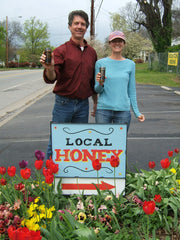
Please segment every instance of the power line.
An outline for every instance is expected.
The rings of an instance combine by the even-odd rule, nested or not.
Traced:
[[[101,0],[101,1],[97,14],[95,18],[95,22],[96,20],[98,15],[102,5],[103,1],[104,0]]]

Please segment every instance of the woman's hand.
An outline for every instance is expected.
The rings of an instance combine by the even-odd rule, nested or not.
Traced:
[[[138,119],[141,123],[142,122],[145,120],[145,117],[142,113],[139,117],[138,115]]]
[[[101,77],[101,73],[99,73],[101,72],[97,73],[96,77],[96,81],[99,82],[99,83],[102,87],[104,85],[104,81],[102,81]],[[105,78],[106,78],[106,77],[105,76]]]

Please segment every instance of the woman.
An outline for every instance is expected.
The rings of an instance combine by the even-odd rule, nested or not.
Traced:
[[[95,69],[96,82],[95,85],[95,90],[99,95],[96,113],[96,123],[116,123],[123,124],[127,123],[127,129],[128,131],[131,119],[130,107],[132,107],[134,113],[140,122],[143,122],[145,119],[144,115],[140,113],[137,104],[136,93],[135,70],[135,63],[132,61],[123,57],[122,52],[125,45],[125,37],[123,32],[119,31],[115,31],[110,34],[109,39],[109,45],[111,49],[111,56],[101,59],[96,62]],[[105,81],[101,81],[101,74],[99,71],[100,67],[106,67]]]

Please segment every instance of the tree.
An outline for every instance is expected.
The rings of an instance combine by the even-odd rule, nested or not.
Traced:
[[[152,44],[150,40],[141,36],[139,33],[133,32],[128,32],[127,35],[127,39],[125,47],[123,51],[124,58],[125,57],[131,59],[137,59],[142,58],[142,60],[147,60],[145,59],[144,58],[144,52],[146,56],[153,50]]]
[[[96,51],[98,58],[99,59],[107,56],[107,54],[105,46],[101,41],[93,39],[87,39],[88,42]]]
[[[111,25],[111,30],[114,31],[118,29],[122,29],[120,30],[124,32],[124,33],[130,30],[128,23],[125,17],[125,16],[122,15],[117,13],[110,13]]]
[[[179,0],[173,0],[172,11],[172,22],[173,30],[172,34],[173,38],[177,38],[180,37],[180,33],[179,29],[180,23],[180,4]]]
[[[173,30],[172,34],[173,38],[175,38],[180,37],[180,33],[179,29],[180,23],[180,9],[176,9],[172,10],[172,16]]]
[[[23,40],[22,29],[22,24],[21,26],[20,22],[16,21],[13,21],[8,23],[8,37],[9,47],[13,48],[17,48],[16,49],[21,46]]]
[[[144,26],[147,30],[151,39],[156,52],[164,52],[170,45],[171,47],[172,29],[172,0],[136,0],[138,5],[137,5],[139,9],[139,15],[138,13],[135,22],[140,26]]]
[[[180,25],[180,10],[173,10],[172,13],[173,29],[173,33],[172,33],[174,38],[179,37],[180,35],[179,27]]]
[[[145,38],[138,32],[132,32],[133,20],[129,16],[127,19],[125,14],[124,16],[123,11],[119,11],[122,13],[122,15],[117,13],[111,13],[111,22],[112,20],[111,27],[112,31],[118,30],[123,31],[126,37],[126,43],[125,47],[123,51],[123,55],[127,58],[131,59],[140,58],[141,56],[141,52],[143,51],[147,53],[151,52],[153,48],[152,47],[151,41],[149,39]],[[107,41],[105,45],[104,44],[105,51],[109,56],[110,52],[108,41],[108,38]],[[127,10],[128,10],[130,5],[128,3],[128,6]],[[126,20],[128,19],[129,21]]]
[[[17,21],[10,21],[12,22],[8,22],[8,59],[11,60],[16,56],[16,52],[18,47],[20,47],[20,42],[22,45],[22,28],[21,24]],[[4,21],[0,23],[0,25],[4,28],[5,36],[4,40],[4,44],[3,44],[6,49],[6,42],[5,44],[6,38],[6,21]],[[5,50],[4,51],[5,53]]]
[[[5,43],[6,33],[5,29],[1,26],[0,27],[0,59],[1,61],[5,61]]]
[[[50,42],[48,40],[48,27],[47,23],[43,23],[39,20],[35,20],[37,19],[34,17],[32,17],[24,23],[24,38],[25,44],[24,49],[26,53],[26,54],[29,58],[29,61],[35,62],[39,62],[39,57],[45,47],[49,47],[50,46]]]

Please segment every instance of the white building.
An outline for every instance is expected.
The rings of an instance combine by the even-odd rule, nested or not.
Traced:
[[[171,46],[178,45],[180,44],[180,37],[175,38],[177,39],[172,39],[172,41]]]

